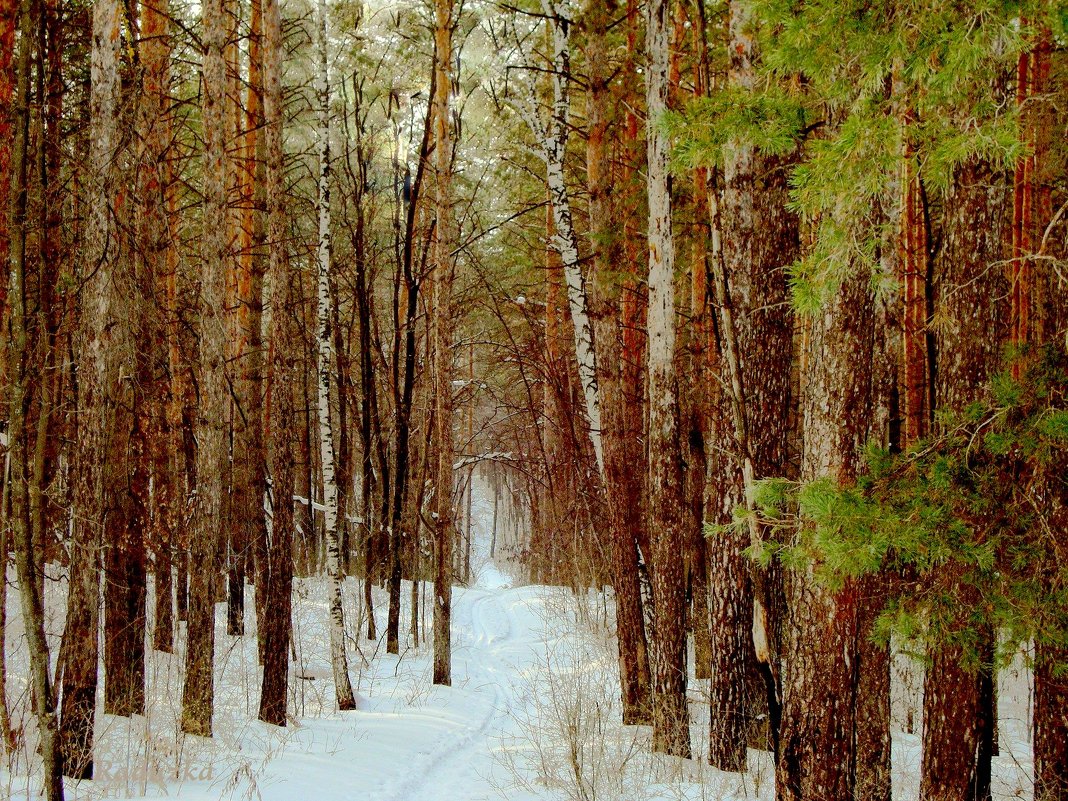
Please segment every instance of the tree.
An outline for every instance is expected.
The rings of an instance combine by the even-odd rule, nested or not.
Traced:
[[[49,651],[44,629],[44,600],[28,515],[28,471],[26,445],[26,416],[29,357],[26,305],[26,261],[31,51],[34,20],[30,0],[23,0],[18,7],[17,27],[18,41],[14,71],[13,131],[10,163],[13,169],[6,213],[9,267],[8,365],[10,413],[8,423],[10,522],[19,587],[20,605],[27,637],[30,665],[33,707],[39,732],[45,794],[48,801],[60,801],[64,798],[62,746],[56,718],[49,664]]]
[[[629,724],[650,723],[648,656],[641,597],[636,529],[640,526],[640,504],[634,503],[635,485],[640,483],[640,465],[630,452],[636,445],[628,435],[626,399],[624,393],[622,355],[622,292],[614,267],[623,256],[618,227],[618,214],[625,204],[613,196],[617,184],[629,185],[631,181],[615,173],[606,140],[612,130],[611,107],[630,87],[613,89],[610,83],[610,18],[616,9],[614,5],[591,1],[587,7],[586,57],[588,77],[586,170],[589,195],[589,243],[592,259],[590,306],[599,311],[591,315],[597,374],[598,404],[602,414],[601,437],[604,455],[603,478],[612,551],[611,568],[616,610],[616,628],[624,722]],[[634,49],[633,19],[628,22],[628,45]]]
[[[214,693],[215,594],[221,537],[220,524],[228,456],[226,424],[229,394],[226,370],[226,272],[228,260],[226,162],[226,64],[225,57],[227,14],[225,0],[208,0],[203,6],[202,122],[205,145],[201,181],[203,186],[199,320],[200,402],[198,408],[196,467],[196,505],[190,549],[189,597],[185,683],[183,689],[181,724],[184,732],[211,737]]]
[[[939,408],[959,412],[975,401],[997,369],[1005,322],[995,298],[1005,296],[1008,288],[999,272],[989,268],[1001,258],[1009,195],[1007,177],[980,161],[958,167],[946,200],[943,247],[939,266],[938,365],[936,396]],[[924,744],[920,793],[930,799],[989,798],[994,737],[993,718],[993,631],[980,629],[978,651],[972,666],[965,666],[966,651],[960,647],[943,647],[933,651],[924,684]],[[964,620],[950,625],[971,625]]]
[[[345,642],[345,629],[341,587],[342,581],[340,546],[338,534],[338,488],[336,483],[331,398],[333,368],[332,299],[330,287],[331,255],[330,222],[330,96],[328,68],[326,6],[325,0],[318,0],[318,29],[319,69],[317,90],[319,103],[318,142],[319,166],[318,189],[318,257],[317,376],[319,438],[323,480],[323,491],[328,574],[330,585],[330,627],[331,659],[338,707],[342,710],[355,709],[355,701],[349,679]]]
[[[261,616],[263,677],[258,717],[269,724],[286,726],[293,570],[293,507],[294,461],[291,437],[294,418],[292,389],[294,364],[290,300],[290,282],[284,201],[283,102],[281,67],[283,48],[279,0],[263,0],[263,91],[266,219],[269,260],[268,274],[271,291],[271,352],[268,397],[265,406],[265,439],[269,456],[271,477],[271,514],[268,540],[259,573],[257,591],[263,593],[263,608],[272,612]]]
[[[452,144],[450,102],[453,86],[451,71],[454,4],[449,0],[435,0],[435,45],[433,110],[435,167],[434,196],[435,227],[433,247],[434,279],[433,354],[434,408],[433,448],[437,459],[435,475],[435,580],[433,622],[433,640],[434,656],[433,679],[434,684],[451,685],[451,632],[452,556],[455,530],[453,507],[452,376],[452,291],[455,268],[453,250],[455,239],[451,192]]]
[[[648,61],[646,76],[649,231],[648,365],[649,375],[649,498],[652,551],[652,584],[656,623],[651,637],[653,749],[688,758],[690,754],[685,632],[673,625],[684,618],[685,576],[679,555],[683,546],[681,451],[679,443],[677,381],[675,371],[674,242],[672,233],[668,165],[668,141],[656,124],[667,109],[669,28],[668,19],[670,4],[667,0],[652,0],[647,5],[646,53]]]

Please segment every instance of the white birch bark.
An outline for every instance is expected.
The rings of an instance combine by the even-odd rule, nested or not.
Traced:
[[[331,660],[338,706],[343,710],[356,708],[349,678],[346,652],[338,523],[338,489],[336,480],[331,407],[332,369],[332,300],[329,284],[331,264],[330,217],[330,146],[330,102],[326,28],[326,0],[318,0],[318,17],[319,74],[317,89],[319,108],[317,139],[319,162],[318,191],[318,302],[317,328],[318,418],[322,470],[327,563],[329,578],[330,634]]]
[[[564,171],[564,158],[568,136],[570,59],[567,24],[553,0],[541,0],[544,13],[550,19],[553,51],[551,74],[553,93],[552,116],[549,126],[545,126],[534,107],[523,114],[541,148],[540,154],[546,165],[546,175],[555,227],[552,243],[560,256],[568,292],[569,310],[572,317],[579,376],[583,391],[591,441],[601,479],[605,478],[601,433],[600,396],[597,377],[597,362],[592,325],[588,314],[588,300],[584,277],[579,262],[578,240],[575,232]]]

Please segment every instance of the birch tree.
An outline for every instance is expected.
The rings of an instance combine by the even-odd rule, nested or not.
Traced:
[[[579,377],[583,392],[590,439],[595,455],[598,472],[603,479],[605,472],[601,432],[601,408],[593,330],[588,309],[589,304],[585,278],[581,269],[579,249],[564,170],[564,158],[568,141],[570,109],[570,53],[568,41],[569,22],[555,0],[542,0],[543,11],[549,22],[552,52],[550,75],[552,90],[552,105],[549,123],[545,123],[538,112],[534,84],[530,86],[531,97],[519,109],[531,130],[537,143],[539,153],[546,166],[546,177],[554,226],[552,243],[561,258],[573,325]]]
[[[338,706],[342,710],[355,709],[355,701],[349,678],[346,652],[340,550],[338,530],[338,487],[336,482],[331,399],[333,380],[333,299],[330,287],[331,270],[330,201],[330,101],[326,1],[319,0],[317,9],[319,73],[317,86],[318,104],[317,142],[319,165],[318,184],[317,363],[317,402],[320,452],[322,469],[325,528],[329,592],[331,660]]]

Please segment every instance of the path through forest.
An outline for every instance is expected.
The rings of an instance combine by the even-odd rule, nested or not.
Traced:
[[[320,580],[299,582],[294,597],[294,628],[298,644],[293,670],[290,726],[283,730],[255,721],[255,689],[259,686],[254,637],[226,637],[223,604],[217,608],[216,735],[212,740],[175,736],[182,658],[153,653],[149,674],[149,715],[131,720],[102,714],[98,723],[97,780],[68,785],[73,798],[132,798],[165,796],[193,801],[252,799],[267,801],[328,801],[355,798],[377,801],[484,801],[506,798],[523,801],[554,796],[514,788],[515,775],[503,753],[521,754],[527,746],[522,722],[554,641],[547,637],[546,603],[558,590],[536,586],[512,587],[512,579],[488,558],[492,523],[492,496],[475,480],[472,587],[455,587],[453,613],[453,687],[432,686],[430,646],[403,649],[399,658],[385,653],[382,644],[361,639],[358,656],[349,659],[359,709],[346,713],[334,713],[326,612],[326,585]],[[356,607],[357,588],[351,579],[346,586],[346,613]],[[376,586],[376,616],[384,623],[386,595]],[[1,789],[18,793],[19,776],[3,775]],[[350,654],[358,621],[349,618]],[[55,597],[49,607],[62,609],[62,598]],[[403,598],[409,600],[407,581]]]

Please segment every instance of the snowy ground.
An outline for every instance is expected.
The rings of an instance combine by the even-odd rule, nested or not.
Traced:
[[[297,659],[291,667],[291,723],[284,731],[255,721],[259,684],[254,637],[226,637],[223,606],[218,607],[215,736],[209,740],[178,734],[182,655],[152,654],[148,670],[148,715],[129,719],[99,715],[96,780],[67,784],[70,799],[173,797],[189,800],[325,801],[354,798],[366,801],[466,801],[556,799],[636,801],[658,799],[772,798],[769,755],[751,750],[749,775],[722,774],[697,761],[650,757],[648,729],[620,726],[610,606],[601,595],[575,596],[559,589],[514,585],[506,565],[493,563],[488,553],[492,515],[490,495],[476,479],[474,505],[473,586],[454,590],[452,688],[432,687],[429,647],[402,647],[400,658],[385,654],[383,642],[354,637],[362,629],[355,581],[345,587],[350,640],[349,659],[359,709],[339,714],[334,707],[327,632],[326,587],[322,581],[299,581],[295,589],[294,614]],[[1024,671],[1003,671],[1001,686],[1001,755],[996,762],[995,794],[1000,798],[1029,797],[1030,750],[1026,724],[1028,692]],[[26,656],[17,614],[18,600],[9,580],[8,697],[32,744],[32,725],[27,710]],[[895,799],[918,797],[919,731],[894,735]],[[34,779],[27,781],[28,745],[0,766],[0,797],[33,798]],[[917,672],[903,663],[895,681],[895,722],[904,729],[906,710],[918,704]],[[702,698],[703,682],[692,682],[694,752],[705,754],[708,707]],[[62,582],[49,582],[49,609],[63,609]],[[384,624],[386,594],[375,589],[379,630]],[[63,624],[55,615],[49,624],[54,649]]]

